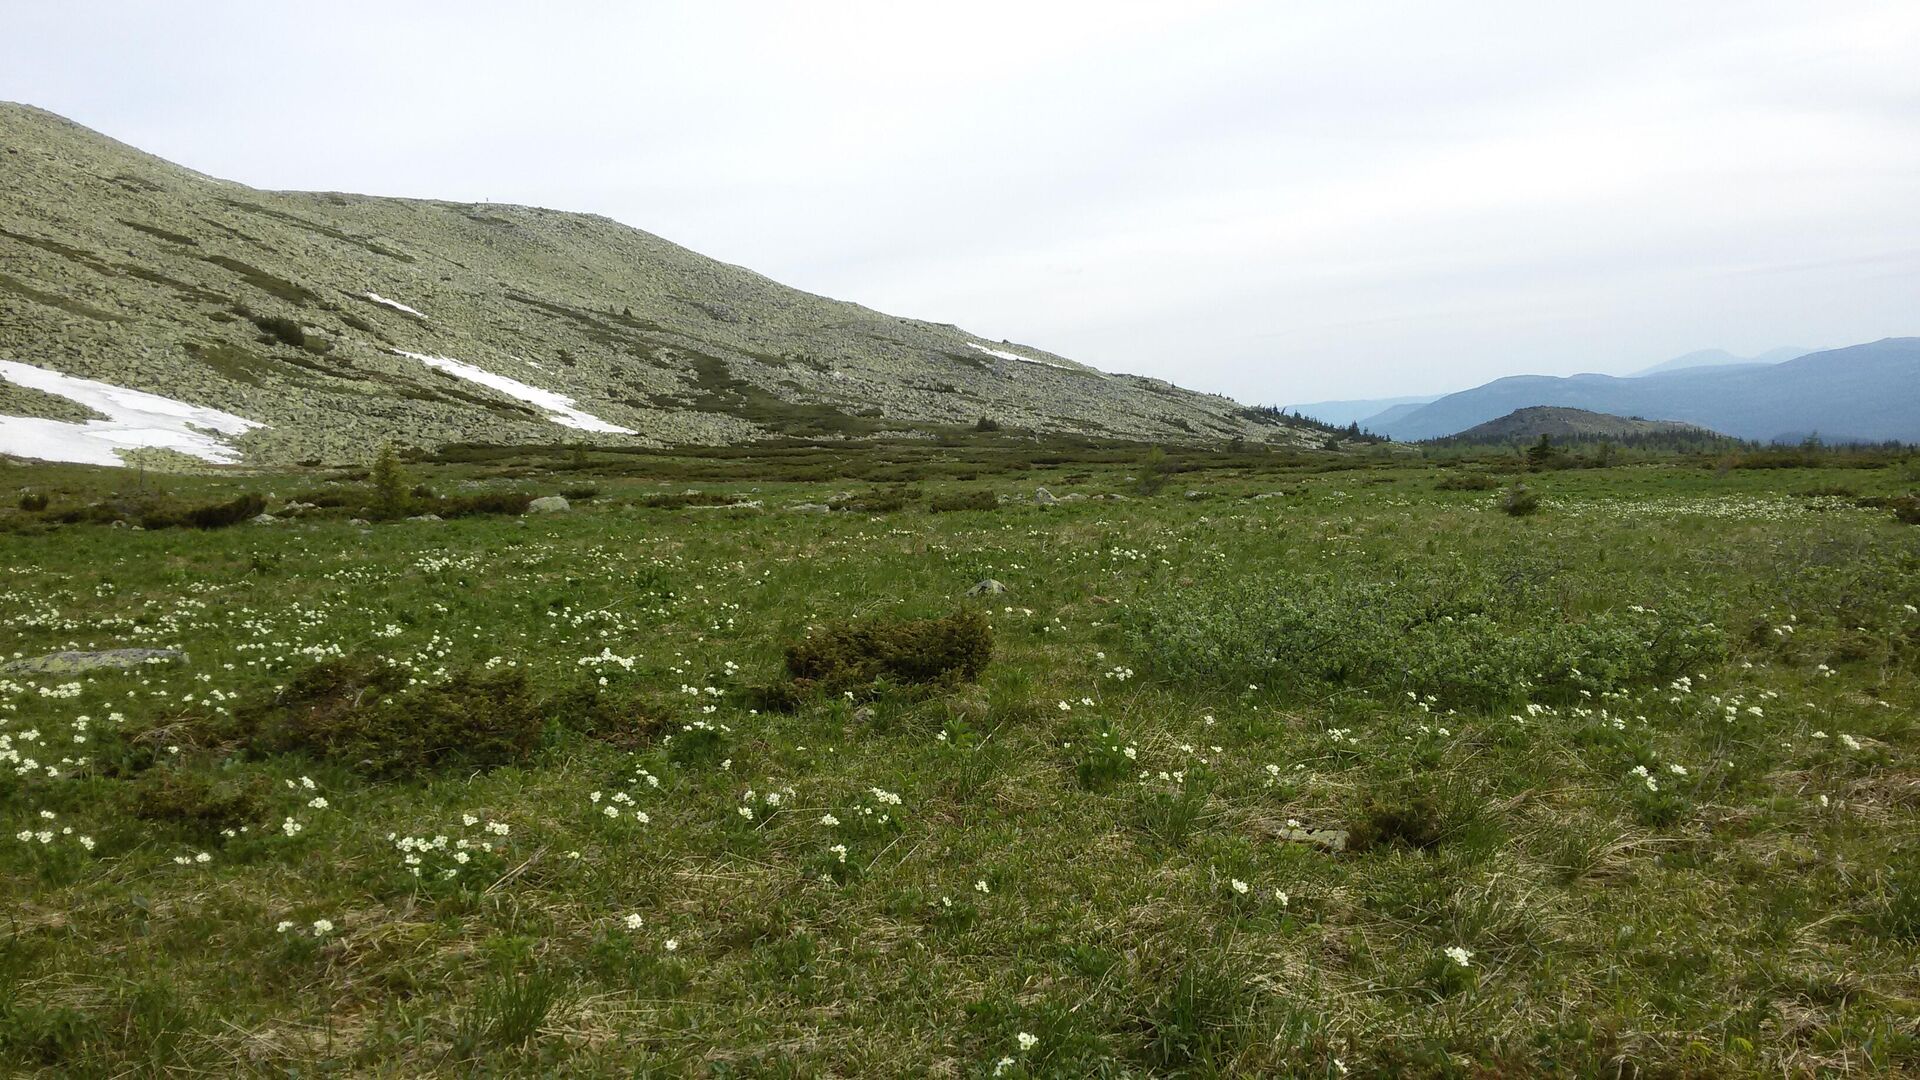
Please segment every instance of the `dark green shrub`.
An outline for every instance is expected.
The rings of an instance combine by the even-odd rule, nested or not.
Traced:
[[[262,316],[249,314],[247,318],[259,328],[265,338],[279,343],[317,353],[323,353],[331,349],[331,344],[320,338],[309,335],[298,321],[280,316]]]
[[[1897,521],[1910,525],[1920,525],[1920,496],[1907,495],[1890,500],[1892,510]]]
[[[1440,479],[1435,485],[1435,490],[1448,491],[1482,491],[1493,490],[1499,486],[1499,481],[1495,476],[1485,473],[1463,472],[1450,474]]]
[[[49,504],[49,497],[43,493],[29,493],[21,494],[17,505],[22,511],[35,512],[45,511]]]
[[[302,503],[321,508],[360,507],[360,501],[348,493],[337,490],[312,490],[297,494],[288,501]]]
[[[10,986],[4,998],[0,998],[0,1052],[13,1061],[53,1067],[76,1062],[88,1044],[97,1040],[102,1034],[99,1023],[87,1014],[66,1006],[42,1007],[16,998]]]
[[[602,493],[598,487],[590,486],[580,486],[563,489],[560,493],[562,497],[572,501],[589,501],[598,497]]]
[[[986,433],[997,432],[1001,430],[1001,425],[996,421],[988,417],[983,416],[979,418],[974,426],[976,432]]]
[[[909,501],[917,497],[916,493],[904,488],[891,488],[852,496],[832,502],[834,509],[858,513],[881,513],[896,512],[905,508]]]
[[[975,680],[992,657],[992,630],[983,613],[968,609],[940,619],[878,620],[860,624],[832,623],[786,649],[786,667],[797,688],[831,693],[871,688],[877,681],[898,684],[945,684]]]
[[[264,823],[269,809],[265,782],[216,782],[196,773],[166,769],[148,771],[135,789],[132,810],[135,817],[145,821],[174,825],[198,834],[212,836],[224,830]]]
[[[565,728],[626,749],[636,749],[652,742],[658,737],[665,722],[663,716],[647,701],[632,693],[600,686],[589,679],[550,698],[542,707],[546,715]]]
[[[936,496],[930,501],[929,510],[936,513],[962,511],[988,511],[997,510],[999,506],[997,497],[990,491],[981,490],[977,491],[950,493]]]
[[[1530,515],[1539,508],[1539,499],[1533,491],[1522,484],[1516,484],[1505,492],[1499,501],[1498,506],[1506,514],[1517,517]]]
[[[1526,460],[1529,468],[1534,471],[1545,471],[1555,468],[1562,455],[1554,445],[1550,436],[1542,434],[1536,443],[1529,447],[1526,453]]]
[[[1138,493],[1147,496],[1157,494],[1168,482],[1173,471],[1168,461],[1168,457],[1164,449],[1155,445],[1147,453],[1140,462],[1136,483]]]
[[[433,511],[443,517],[449,518],[486,515],[504,515],[513,516],[526,513],[534,496],[527,492],[498,491],[479,493],[442,500],[433,506]]]
[[[489,768],[525,761],[541,746],[546,719],[520,668],[461,673],[441,684],[407,689],[408,673],[377,658],[360,656],[320,663],[299,674],[269,703],[243,711],[241,718],[249,745],[257,753],[298,752],[345,765],[371,776],[404,776],[444,768]]]
[[[699,506],[721,506],[730,505],[739,500],[735,496],[717,493],[690,491],[670,494],[666,493],[650,495],[642,499],[642,504],[650,508],[675,509]]]
[[[382,448],[373,466],[369,478],[372,489],[369,512],[378,519],[390,520],[406,516],[412,503],[407,479],[400,465],[397,452],[392,443],[387,443]]]
[[[1437,794],[1410,784],[1367,792],[1360,806],[1349,821],[1347,850],[1357,852],[1396,845],[1418,850],[1427,850],[1439,845],[1450,831],[1447,809]]]
[[[201,529],[212,529],[228,527],[253,519],[264,512],[266,504],[264,497],[258,494],[249,493],[227,502],[196,507],[185,512],[180,519],[184,524]]]

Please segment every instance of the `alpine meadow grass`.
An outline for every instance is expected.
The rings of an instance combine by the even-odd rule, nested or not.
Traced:
[[[1526,472],[1529,513],[1512,511],[1518,456],[1374,449],[1318,455],[1108,448],[831,443],[845,478],[781,453],[503,451],[389,462],[381,488],[353,470],[144,475],[95,468],[2,467],[0,639],[0,1071],[18,1075],[1265,1076],[1895,1076],[1920,1071],[1920,787],[1920,531],[1896,517],[1913,465],[1815,456],[1791,468],[1724,468],[1708,458],[1625,453],[1610,467]],[[22,660],[124,648],[171,650],[120,668]],[[137,527],[154,506],[218,508],[179,527]],[[572,509],[523,515],[530,497],[565,492]]]

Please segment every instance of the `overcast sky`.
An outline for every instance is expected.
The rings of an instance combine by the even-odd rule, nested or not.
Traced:
[[[1356,2],[1041,0],[610,3],[175,3],[0,0],[0,97],[40,105],[181,164],[257,186],[522,203],[597,212],[805,289],[1263,403],[1446,391],[1512,373],[1625,372],[1705,346],[1749,354],[1782,345],[1833,346],[1920,331],[1920,1]]]

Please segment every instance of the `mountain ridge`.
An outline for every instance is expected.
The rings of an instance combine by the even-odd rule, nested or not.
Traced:
[[[14,197],[0,204],[0,358],[245,418],[260,425],[232,439],[250,462],[365,459],[385,438],[427,447],[453,442],[735,443],[782,436],[928,435],[989,419],[1007,429],[1144,441],[1205,442],[1242,438],[1284,445],[1316,445],[1320,437],[1226,399],[1144,376],[1110,374],[1049,352],[804,292],[602,216],[528,207],[317,192],[264,192],[176,165],[36,107],[0,103],[0,182]],[[20,388],[0,381],[0,414],[46,417]]]
[[[1512,375],[1445,397],[1383,421],[1376,416],[1362,425],[1398,440],[1421,440],[1449,436],[1528,406],[1561,406],[1612,414],[1689,423],[1738,438],[1759,441],[1797,438],[1799,433],[1815,432],[1832,441],[1920,441],[1920,337],[1902,337],[1811,353],[1779,363],[1689,368],[1646,377],[1620,377],[1592,374],[1565,376]]]
[[[1439,440],[1451,444],[1530,442],[1542,436],[1558,440],[1588,440],[1604,438],[1640,438],[1659,435],[1695,435],[1706,438],[1719,438],[1718,433],[1694,424],[1621,416],[1576,408],[1553,406],[1533,406],[1520,409]]]

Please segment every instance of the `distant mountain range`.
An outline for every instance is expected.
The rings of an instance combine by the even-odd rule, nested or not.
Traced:
[[[1674,371],[1708,367],[1719,367],[1739,365],[1764,365],[1780,363],[1820,350],[1797,346],[1787,346],[1769,350],[1751,357],[1741,357],[1721,349],[1705,349],[1685,354],[1633,373],[1634,378]]]
[[[1421,406],[1435,401],[1446,395],[1429,394],[1385,398],[1324,401],[1285,406],[1287,411],[1337,425],[1344,425],[1357,422],[1370,431],[1383,433]],[[1780,363],[1818,350],[1796,346],[1786,346],[1768,350],[1754,356],[1742,357],[1721,349],[1705,349],[1681,355],[1632,373],[1628,377],[1639,377],[1707,367],[1756,366]]]
[[[1535,406],[1521,409],[1448,437],[1446,443],[1489,444],[1535,441],[1544,435],[1556,441],[1590,441],[1602,439],[1632,439],[1653,436],[1693,436],[1710,439],[1718,437],[1716,433],[1692,424],[1612,415],[1583,409],[1551,406]]]
[[[1441,395],[1425,395],[1392,398],[1325,401],[1303,404],[1282,406],[1285,411],[1306,416],[1325,423],[1341,426],[1371,418],[1390,408],[1405,406],[1416,406],[1433,401]]]
[[[1744,439],[1792,442],[1814,434],[1830,442],[1899,440],[1920,442],[1920,338],[1904,337],[1807,354],[1782,363],[1740,362],[1697,365],[1630,378],[1591,374],[1564,377],[1512,376],[1413,407],[1401,405],[1360,421],[1363,427],[1403,442],[1450,436],[1530,406],[1561,406],[1617,415],[1685,422]]]

